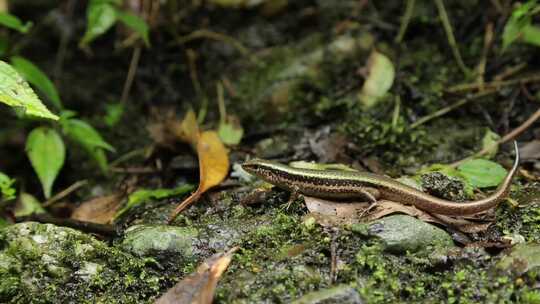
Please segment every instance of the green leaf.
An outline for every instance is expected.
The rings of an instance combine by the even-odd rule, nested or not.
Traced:
[[[139,205],[148,201],[152,199],[158,200],[174,196],[179,196],[187,193],[193,190],[194,186],[190,184],[187,184],[171,189],[165,189],[163,188],[151,190],[147,189],[141,189],[136,191],[129,195],[128,201],[125,207],[118,211],[116,215],[115,214],[115,219],[118,218],[126,212],[135,206]]]
[[[19,18],[15,16],[5,12],[0,12],[0,24],[7,27],[18,31],[22,33],[27,33],[32,26],[32,22],[23,23]]]
[[[482,159],[473,159],[465,162],[458,167],[459,172],[466,178],[473,187],[478,188],[493,187],[499,185],[503,180],[506,176],[507,172],[502,166],[497,163],[488,160]]]
[[[532,25],[528,25],[530,26],[526,26],[523,30],[523,42],[537,46],[540,46],[540,27]]]
[[[53,184],[64,163],[65,157],[65,147],[62,139],[58,133],[53,129],[46,127],[39,127],[30,132],[26,142],[26,152],[34,169],[38,176],[41,183],[46,198],[50,198]]]
[[[4,218],[0,217],[0,229],[4,228],[10,225],[12,225]]]
[[[117,18],[128,27],[140,35],[144,42],[146,46],[150,46],[149,35],[149,27],[145,20],[133,14],[124,12],[117,10]]]
[[[508,20],[504,28],[503,33],[503,51],[505,51],[509,45],[518,40],[524,37],[526,29],[531,27],[532,15],[535,14],[538,9],[538,7],[535,0],[533,1],[529,1],[516,7],[513,11],[511,16]],[[534,43],[536,34],[532,33],[529,33],[531,41],[533,41],[528,43]]]
[[[24,58],[17,56],[13,56],[10,61],[13,66],[25,79],[36,87],[45,94],[55,107],[60,111],[63,107],[61,100],[55,85],[53,83],[42,70],[31,62]]]
[[[68,137],[82,146],[86,151],[90,155],[94,158],[103,172],[106,172],[108,168],[107,158],[104,152],[104,149],[115,153],[115,149],[103,139],[99,133],[91,125],[80,119],[66,119],[60,121],[64,132]]]
[[[72,139],[82,144],[82,145],[94,148],[99,148],[107,150],[111,152],[116,152],[115,148],[105,141],[101,136],[98,131],[85,121],[78,119],[69,119],[61,122],[65,132]]]
[[[15,198],[16,196],[16,189],[12,187],[15,182],[15,180],[10,178],[6,175],[4,173],[0,172],[0,193],[1,195],[0,202],[3,202],[11,200]]]
[[[239,144],[242,138],[244,130],[243,129],[239,124],[232,123],[226,122],[221,122],[218,129],[218,134],[220,138],[223,142],[224,143],[228,145],[235,145]]]
[[[117,20],[117,16],[115,6],[108,1],[92,0],[89,4],[87,8],[87,26],[86,31],[81,41],[81,45],[84,46],[88,44],[98,37],[102,35],[110,29],[114,25]]]
[[[29,216],[33,214],[38,214],[46,212],[44,208],[42,207],[40,202],[33,196],[27,193],[22,192],[20,196],[17,204],[14,211],[14,215],[17,217]]]
[[[110,127],[114,127],[120,120],[124,112],[124,105],[120,103],[112,103],[105,105],[106,114],[104,118],[104,121],[106,125]]]
[[[0,57],[4,57],[6,54],[8,50],[9,46],[9,39],[7,35],[0,35]]]
[[[4,61],[0,61],[0,102],[4,103],[12,107],[21,108],[25,111],[25,114],[56,120],[58,120],[58,117],[49,111],[43,104],[39,98],[34,92],[27,82],[20,76],[16,70]]]
[[[499,137],[501,136],[494,132],[489,129],[487,129],[486,133],[482,139],[482,150],[486,149],[489,152],[486,154],[486,158],[492,158],[497,154],[499,146],[498,147],[497,141],[501,138]]]

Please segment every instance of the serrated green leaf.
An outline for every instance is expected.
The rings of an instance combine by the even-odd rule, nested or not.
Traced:
[[[101,1],[91,1],[87,8],[87,26],[86,31],[81,41],[81,45],[86,45],[88,44],[98,37],[102,35],[110,29],[114,25],[117,20],[116,10],[114,5],[107,1]]]
[[[466,178],[473,187],[478,188],[493,187],[498,185],[502,182],[508,172],[499,164],[488,160],[482,159],[473,159],[465,162],[458,167],[458,171]]]
[[[4,12],[0,12],[0,24],[7,27],[18,31],[22,33],[27,33],[32,26],[32,22],[23,23],[19,18],[11,14]]]
[[[40,181],[46,198],[50,198],[53,184],[64,163],[65,157],[65,147],[62,139],[58,133],[53,129],[46,127],[39,127],[30,132],[26,142],[26,152],[35,171]]]
[[[3,202],[8,201],[14,199],[16,194],[16,189],[12,187],[15,182],[15,180],[10,178],[6,175],[4,173],[0,172],[0,202]]]
[[[86,151],[90,155],[94,158],[103,172],[106,172],[108,168],[107,159],[104,150],[115,152],[115,149],[102,138],[98,131],[94,129],[91,125],[80,119],[66,119],[60,121],[64,132],[68,137],[82,146]]]
[[[20,196],[14,211],[14,215],[17,217],[29,216],[33,214],[38,214],[46,212],[44,208],[42,207],[40,202],[33,196],[27,193],[22,192]]]
[[[150,46],[149,35],[149,27],[145,20],[133,14],[124,12],[117,10],[117,18],[128,27],[140,35],[144,42],[146,46]]]
[[[0,61],[0,102],[4,103],[10,106],[23,109],[25,114],[56,120],[58,120],[58,117],[49,111],[44,105],[29,85],[13,67],[4,61]]]
[[[55,85],[54,84],[41,69],[26,59],[18,56],[13,56],[10,61],[14,68],[29,82],[36,87],[45,94],[54,106],[60,111],[63,107],[61,100]]]
[[[129,195],[128,201],[125,207],[118,211],[114,218],[118,218],[130,209],[136,206],[146,202],[151,199],[157,199],[155,200],[163,199],[169,197],[182,195],[192,191],[195,187],[190,184],[186,184],[176,188],[170,189],[155,189],[151,190],[147,189],[141,189],[136,191]]]

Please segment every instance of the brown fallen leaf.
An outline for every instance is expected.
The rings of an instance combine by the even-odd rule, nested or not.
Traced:
[[[371,205],[367,202],[337,202],[331,201],[309,196],[304,195],[304,199],[306,206],[310,212],[315,212],[320,214],[329,215],[345,218],[357,218]]]
[[[101,224],[107,224],[111,223],[114,216],[119,208],[121,204],[122,195],[118,193],[115,194],[98,197],[84,202],[76,208],[72,214],[71,213],[71,218],[76,220]]]
[[[229,166],[228,152],[215,131],[205,131],[200,134],[196,147],[199,160],[199,167],[200,181],[198,189],[190,196],[177,206],[170,216],[169,222],[173,221],[179,213],[191,204],[199,199],[201,195],[209,189],[221,183],[228,174]]]
[[[377,205],[374,209],[366,218],[371,221],[393,213],[403,213],[417,218],[423,221],[428,222],[435,223],[458,230],[462,232],[469,233],[485,231],[492,223],[480,223],[468,220],[461,217],[453,217],[436,214],[432,214],[419,209],[411,205],[405,205],[403,204],[385,200],[377,201]]]
[[[484,222],[480,223],[460,217],[452,217],[429,213],[412,206],[386,200],[382,200],[378,201],[372,210],[368,213],[369,203],[365,202],[340,202],[330,201],[314,197],[304,196],[306,206],[310,212],[309,216],[313,217],[321,226],[337,226],[350,224],[358,222],[362,220],[372,221],[394,213],[401,213],[413,216],[423,221],[428,222],[435,223],[467,233],[471,233],[485,231],[493,222]],[[365,217],[362,216],[367,213]]]
[[[235,247],[224,253],[217,253],[212,256],[199,265],[196,271],[179,282],[154,302],[154,304],[210,304],[212,303],[216,287],[219,279],[230,263],[234,252],[238,250],[238,247]]]

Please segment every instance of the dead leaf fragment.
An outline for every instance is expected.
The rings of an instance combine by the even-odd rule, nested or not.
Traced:
[[[171,130],[176,137],[185,142],[189,143],[193,148],[197,147],[197,143],[199,139],[200,132],[195,113],[191,108],[186,114],[184,118],[180,124],[176,121],[170,121],[168,124]]]
[[[211,188],[219,184],[224,180],[228,173],[229,167],[229,163],[228,152],[215,131],[206,131],[201,133],[196,147],[199,160],[199,167],[200,181],[198,189],[194,193],[181,203],[177,207],[172,213],[169,221],[171,221],[183,210],[192,203],[198,200],[202,194]]]
[[[367,77],[358,96],[360,103],[367,107],[370,107],[376,104],[379,99],[386,94],[391,87],[393,83],[395,75],[395,69],[393,64],[388,57],[378,51],[374,50],[368,59],[367,66]]]
[[[310,212],[314,212],[326,215],[331,215],[346,218],[358,218],[363,212],[370,204],[367,202],[335,202],[313,197],[308,196],[304,196],[304,199],[306,206]]]
[[[200,264],[196,271],[185,278],[170,289],[158,299],[153,304],[211,304],[213,300],[215,289],[220,278],[229,265],[232,259],[233,253],[239,249],[235,247],[224,253],[218,253],[205,260],[202,264]]]
[[[121,203],[122,195],[117,193],[115,194],[98,197],[92,199],[84,202],[75,209],[71,216],[71,218],[76,220],[101,224],[107,224],[111,223],[116,213],[119,208]]]

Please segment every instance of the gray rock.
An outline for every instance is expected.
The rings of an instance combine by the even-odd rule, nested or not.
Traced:
[[[399,253],[420,251],[428,247],[453,247],[454,245],[451,236],[443,230],[439,228],[407,215],[395,215],[383,218],[367,224],[357,224],[352,227],[353,231],[361,234],[367,236],[380,238],[384,245],[386,250],[392,252]]]
[[[176,253],[186,258],[193,257],[196,252],[194,249],[198,238],[198,231],[192,228],[161,225],[136,225],[129,228],[125,232],[125,237],[121,245],[136,255],[142,256],[151,255],[157,252],[169,252]]]
[[[332,303],[349,304],[359,304],[364,303],[359,294],[353,287],[346,285],[341,285],[334,287],[313,292],[307,294],[291,303],[298,304],[328,304]]]
[[[498,262],[496,266],[498,269],[505,270],[511,270],[519,275],[523,274],[532,269],[540,267],[540,244],[536,243],[530,243],[528,244],[520,244],[513,247],[511,251]]]

